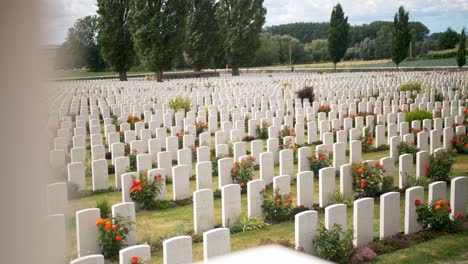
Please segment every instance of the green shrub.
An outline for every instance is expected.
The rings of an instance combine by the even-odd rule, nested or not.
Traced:
[[[455,58],[457,55],[458,48],[452,48],[454,49],[449,49],[437,51],[430,51],[426,54],[420,57],[430,59],[442,59]],[[468,48],[467,51],[468,53]]]
[[[339,191],[337,191],[332,195],[331,200],[331,204],[346,204],[347,207],[351,207],[353,206],[354,198],[353,196],[346,196],[342,193]]]
[[[351,259],[355,253],[355,249],[353,245],[353,234],[351,230],[346,231],[342,230],[341,225],[336,224],[328,231],[323,225],[317,229],[317,233],[314,240],[314,247],[317,254],[320,257],[336,263],[351,263]]]
[[[413,163],[417,162],[416,161],[416,153],[420,151],[419,150],[417,146],[412,142],[409,144],[403,141],[398,145],[399,155],[406,154],[412,154],[413,156]]]
[[[411,124],[412,121],[417,120],[422,121],[426,119],[431,119],[433,118],[432,113],[426,110],[421,110],[418,109],[411,111],[406,114],[406,121]]]
[[[178,95],[169,102],[169,107],[175,111],[176,112],[180,110],[180,109],[184,109],[186,111],[184,112],[189,112],[191,108],[191,103],[189,98],[184,98]]]
[[[416,186],[419,186],[424,187],[425,190],[428,190],[428,187],[431,182],[432,184],[432,179],[428,177],[420,177],[410,176],[407,181],[405,187],[408,188]]]
[[[426,166],[427,176],[434,181],[449,181],[450,177],[453,173],[453,169],[452,167],[455,162],[452,153],[446,152],[444,151],[439,153],[434,153],[430,158],[430,165]]]
[[[400,91],[418,91],[418,93],[421,89],[421,84],[416,82],[409,82],[411,83],[404,84],[400,86]]]
[[[240,217],[237,223],[230,227],[231,234],[256,230],[260,230],[264,228],[265,228],[265,224],[263,220],[261,219],[244,217]]]
[[[96,203],[96,207],[100,209],[100,212],[101,218],[106,219],[110,216],[111,212],[111,207],[108,201],[106,200],[101,200]]]

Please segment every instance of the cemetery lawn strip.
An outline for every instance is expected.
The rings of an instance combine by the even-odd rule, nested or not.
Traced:
[[[426,242],[420,243],[408,248],[385,254],[379,256],[371,263],[448,263],[452,261],[468,261],[468,230],[460,233],[442,236]]]

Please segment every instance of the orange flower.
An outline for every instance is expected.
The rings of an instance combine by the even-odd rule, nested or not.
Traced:
[[[436,205],[434,209],[436,210],[440,210],[441,208],[441,206],[440,205]]]
[[[240,184],[241,187],[244,187],[245,185],[244,181],[243,183],[242,181]]]
[[[100,218],[100,219],[96,221],[96,225],[98,226],[106,222],[105,221],[103,218]]]
[[[135,154],[139,152],[138,151],[137,149],[133,149],[133,151]]]
[[[436,204],[439,205],[440,205],[445,201],[441,200],[438,200]]]
[[[291,198],[289,198],[288,201],[292,203],[293,199]]]
[[[359,168],[358,172],[361,173],[365,172],[364,171],[364,168],[360,167],[362,168]]]
[[[281,202],[281,199],[277,199],[276,202],[278,204],[282,203]]]
[[[238,171],[238,169],[237,168],[233,168],[232,172],[233,170],[233,173],[237,173]]]
[[[284,203],[284,206],[287,207],[289,206],[289,203],[285,202],[287,203]]]
[[[121,241],[122,239],[123,238],[119,235],[118,234],[115,238],[116,241]]]

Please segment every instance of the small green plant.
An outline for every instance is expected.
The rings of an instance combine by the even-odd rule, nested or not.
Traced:
[[[314,247],[317,254],[320,257],[336,263],[351,263],[351,259],[355,253],[355,249],[353,245],[353,234],[351,230],[346,231],[342,230],[341,225],[335,224],[330,230],[326,229],[324,225],[318,228],[314,241]]]
[[[411,111],[406,114],[406,121],[411,124],[411,122],[417,120],[422,121],[426,119],[431,119],[433,118],[432,113],[426,110],[421,110],[418,109]]]
[[[99,200],[101,201],[97,201],[96,205],[97,206],[95,207],[100,209],[100,217],[104,219],[107,219],[111,214],[111,207],[108,201],[106,200]]]
[[[233,225],[230,229],[231,233],[237,233],[251,231],[256,230],[260,230],[265,228],[265,224],[263,220],[262,219],[243,217],[239,217],[237,223]]]
[[[337,191],[332,195],[331,200],[331,204],[346,204],[347,207],[351,207],[353,206],[354,198],[353,196],[346,196],[342,193],[339,191]]]
[[[264,197],[264,201],[263,202],[262,207],[264,211],[266,221],[272,223],[276,223],[288,220],[290,217],[292,209],[292,204],[293,198],[288,194],[282,195],[278,194],[278,190],[274,190],[273,194],[271,196],[267,196],[265,190],[263,190],[262,193]]]
[[[191,108],[191,103],[189,98],[184,98],[178,95],[169,102],[169,107],[175,111],[176,112],[177,112],[181,109],[183,109],[186,111],[184,112],[189,112]]]
[[[411,83],[404,84],[400,86],[400,91],[418,91],[418,93],[421,89],[421,84],[417,82],[409,82]]]
[[[453,154],[449,152],[443,151],[438,153],[434,153],[430,158],[430,165],[426,166],[427,176],[434,181],[449,181],[453,173],[453,169],[452,167],[455,162],[453,158]]]
[[[416,146],[414,142],[407,143],[404,141],[403,141],[398,145],[399,155],[406,154],[412,154],[413,156],[413,163],[417,162],[416,161],[416,153],[419,152],[419,148]]]
[[[418,177],[412,176],[408,178],[406,184],[406,188],[417,186],[425,187],[423,188],[426,190],[428,190],[429,184],[433,182],[430,177]]]
[[[439,200],[434,204],[422,204],[420,200],[415,200],[415,204],[417,207],[416,211],[418,215],[418,221],[422,223],[424,228],[428,228],[439,231],[456,232],[460,230],[460,221],[463,217],[462,212],[456,212],[453,220],[450,216],[452,210],[449,202],[443,200]]]
[[[263,121],[261,125],[257,125],[256,128],[256,134],[257,138],[265,140],[268,139],[268,128],[270,125],[267,121]]]

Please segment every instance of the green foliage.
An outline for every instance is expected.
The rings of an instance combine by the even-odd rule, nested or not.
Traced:
[[[143,64],[148,69],[155,70],[157,77],[157,81],[162,81],[162,74],[163,70],[169,68],[174,60],[179,57],[182,52],[184,40],[186,35],[185,29],[187,20],[188,9],[187,0],[169,0],[165,1],[145,0],[134,0],[131,2],[130,23],[130,27],[136,53]]]
[[[256,128],[256,135],[258,139],[260,139],[264,140],[268,139],[268,128],[270,125],[267,121],[263,121],[261,125],[257,125]]]
[[[391,53],[393,62],[398,66],[406,57],[410,43],[412,38],[408,21],[409,19],[409,13],[405,11],[404,7],[401,5],[398,11],[394,17],[394,24],[391,45]]]
[[[422,56],[421,57],[421,58],[430,59],[444,59],[457,57],[457,54],[459,50],[460,49],[449,49],[437,51],[430,51],[426,54]],[[465,49],[465,57],[466,55],[466,47]]]
[[[266,225],[262,219],[244,217],[240,217],[237,222],[237,223],[230,227],[230,230],[232,234],[237,233],[251,231],[264,229]]]
[[[374,146],[374,137],[373,137],[371,129],[368,127],[367,126],[363,132],[363,135],[360,136],[360,139],[362,147],[362,152],[365,153],[366,153],[370,152],[375,149]]]
[[[291,215],[292,209],[292,197],[288,194],[282,195],[278,194],[278,190],[274,190],[273,194],[271,196],[267,196],[264,190],[262,192],[264,199],[262,206],[265,216],[265,220],[271,223],[276,223],[284,221],[289,220]]]
[[[224,0],[219,1],[219,9],[220,15],[219,19],[221,32],[224,34],[224,50],[229,63],[233,70],[233,75],[239,75],[239,66],[248,65],[253,62],[254,57],[256,50],[260,47],[259,35],[262,31],[262,27],[265,22],[266,9],[263,6],[263,0],[238,0],[236,1]]]
[[[255,59],[252,65],[261,66],[268,66],[278,64],[279,60],[279,47],[278,42],[274,40],[270,34],[266,33],[260,33],[260,45],[255,54]]]
[[[421,89],[421,84],[417,82],[409,82],[411,83],[407,83],[400,86],[400,91],[418,91],[418,93]]]
[[[456,232],[460,230],[461,213],[457,214],[452,221],[450,216],[451,210],[450,204],[446,201],[442,200],[438,200],[435,204],[419,204],[420,200],[416,200],[416,204],[417,208],[416,211],[418,215],[418,222],[421,222],[425,228],[430,228],[434,230],[441,231]]]
[[[61,46],[58,52],[56,67],[63,69],[75,69],[85,67],[90,71],[96,71],[105,69],[105,64],[99,51],[99,47],[97,42],[98,26],[98,17],[94,15],[95,16],[88,16],[78,19],[72,27],[68,29],[67,37],[65,41]]]
[[[446,31],[440,34],[437,41],[438,47],[439,50],[452,49],[459,43],[459,34],[451,28],[449,27]]]
[[[405,189],[408,188],[416,186],[419,186],[424,187],[425,190],[428,190],[429,184],[433,182],[430,177],[418,177],[412,176],[408,178],[405,185]]]
[[[336,69],[336,65],[344,56],[348,47],[349,39],[349,30],[348,17],[345,17],[341,5],[337,4],[333,9],[331,16],[329,29],[328,34],[328,50],[333,63]]]
[[[340,263],[351,263],[351,259],[355,253],[355,249],[353,245],[353,234],[351,230],[346,231],[342,230],[341,225],[336,224],[330,229],[332,230],[328,230],[323,226],[319,227],[315,236],[313,245],[318,256],[333,262]]]
[[[330,58],[328,48],[328,39],[315,39],[305,45],[305,50],[307,54],[309,57],[309,61],[313,62],[317,62],[330,61]]]
[[[465,65],[466,61],[466,54],[467,56],[466,47],[466,39],[465,28],[463,28],[462,32],[461,32],[458,46],[457,55],[457,64],[459,68],[463,67]]]
[[[331,204],[346,204],[346,206],[350,208],[351,207],[353,206],[354,198],[353,196],[346,196],[342,193],[340,191],[336,191],[331,197]]]
[[[421,110],[417,109],[412,111],[411,111],[406,114],[406,121],[411,124],[412,121],[417,120],[422,121],[426,119],[432,119],[432,113],[426,110]]]
[[[221,43],[221,33],[218,27],[217,12],[218,4],[213,0],[189,0],[189,14],[187,24],[187,45],[188,63],[191,64],[195,71],[200,71],[202,68],[213,65],[214,61],[214,57]]]
[[[190,111],[191,107],[191,105],[190,98],[184,98],[178,95],[176,97],[171,100],[170,101],[168,106],[176,112],[177,112],[181,109],[184,109],[186,113]]]
[[[420,151],[419,150],[417,146],[412,142],[414,144],[408,143],[407,143],[404,141],[403,141],[398,145],[399,155],[406,154],[412,154],[413,156],[413,163],[415,163],[416,159],[416,153]]]
[[[96,202],[96,208],[99,208],[100,210],[100,217],[106,219],[111,215],[111,207],[108,201],[106,200],[101,200]]]
[[[128,17],[130,10],[130,0],[119,1],[107,0],[98,0],[97,2],[99,18],[98,23],[99,33],[97,38],[103,58],[115,71],[119,72],[121,82],[122,81],[127,81],[126,73],[133,64],[135,56],[128,23]]]
[[[314,102],[315,98],[314,90],[312,86],[305,86],[304,88],[296,92],[296,95],[297,93],[299,99],[301,99],[301,102],[304,102],[304,99],[308,99],[311,104]]]
[[[452,167],[455,162],[452,153],[444,151],[431,155],[429,168],[426,168],[429,177],[434,181],[449,181],[453,173],[453,169]]]

